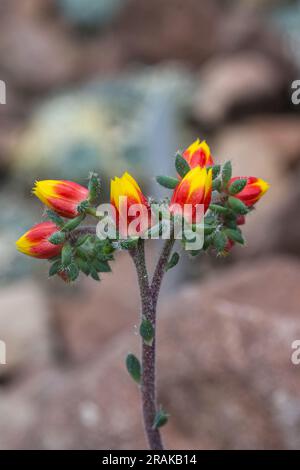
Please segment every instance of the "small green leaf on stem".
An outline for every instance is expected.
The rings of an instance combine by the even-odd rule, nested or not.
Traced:
[[[74,262],[70,264],[68,268],[68,277],[70,281],[75,281],[78,277],[80,272],[78,267],[76,263],[74,263]]]
[[[163,409],[161,409],[156,413],[153,425],[153,429],[157,429],[167,424],[169,416]]]
[[[151,345],[153,341],[154,335],[154,329],[152,324],[148,319],[144,318],[143,319],[141,323],[139,332],[144,341],[147,345]]]
[[[174,252],[171,257],[166,266],[165,271],[167,271],[171,269],[177,265],[179,261],[180,257],[180,255],[176,252]]]
[[[141,366],[139,361],[136,356],[131,353],[127,355],[126,360],[126,364],[127,370],[130,375],[133,379],[135,381],[138,383],[142,382],[141,381]]]

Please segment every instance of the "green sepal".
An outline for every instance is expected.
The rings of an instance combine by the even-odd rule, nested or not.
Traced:
[[[175,164],[176,170],[179,175],[183,178],[190,170],[190,166],[180,153],[177,153],[176,155]]]
[[[228,190],[231,195],[233,195],[237,194],[243,190],[247,184],[247,178],[241,178],[236,180],[230,185]]]
[[[179,183],[178,179],[174,178],[175,177],[161,176],[157,176],[156,179],[157,182],[162,186],[168,189],[175,189],[176,187]]]
[[[213,242],[213,244],[217,251],[219,252],[223,252],[226,246],[227,240],[227,238],[223,232],[219,231],[214,235]]]
[[[218,179],[213,180],[212,189],[214,191],[222,192],[221,191],[222,187],[222,183],[220,179],[216,178]]]
[[[222,172],[222,178],[224,188],[228,183],[232,176],[232,165],[230,161],[228,161],[223,165]]]
[[[213,180],[217,178],[219,176],[221,169],[221,165],[212,165],[214,166],[209,166],[208,165],[207,170],[212,169],[212,176]]]
[[[60,216],[50,209],[47,209],[46,212],[46,218],[53,222],[54,223],[59,227],[61,228],[65,224],[64,220]]]
[[[140,384],[141,380],[141,367],[140,362],[136,356],[130,353],[129,353],[126,358],[126,364],[127,370],[130,375],[134,381]]]
[[[239,199],[232,196],[231,195],[228,199],[228,204],[231,209],[237,214],[246,215],[249,211],[246,205]]]
[[[76,263],[74,262],[69,265],[67,271],[68,273],[68,277],[70,281],[74,282],[78,277],[80,272],[78,267]]]
[[[59,259],[60,260],[56,260],[51,266],[49,270],[49,277],[51,277],[55,275],[60,271],[62,267],[61,260]]]
[[[78,227],[85,218],[87,214],[83,213],[73,219],[69,220],[67,223],[66,222],[62,228],[63,233],[64,232],[71,231]]]
[[[237,229],[233,229],[227,228],[224,231],[224,232],[229,239],[233,241],[242,245],[244,244],[244,240],[241,231]]]
[[[55,245],[59,245],[64,243],[66,238],[64,233],[60,231],[57,231],[50,236],[48,240],[49,242]]]
[[[63,267],[69,267],[69,266],[72,262],[72,248],[70,244],[68,243],[67,243],[63,246],[61,254],[61,260]]]
[[[209,209],[214,212],[218,214],[225,215],[227,215],[229,213],[229,209],[228,208],[218,204],[210,204]]]

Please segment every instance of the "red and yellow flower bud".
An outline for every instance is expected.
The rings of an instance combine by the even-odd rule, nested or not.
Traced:
[[[52,222],[48,221],[37,224],[33,227],[17,240],[16,245],[17,249],[21,252],[29,256],[42,259],[50,259],[60,254],[62,249],[62,245],[55,245],[49,242],[49,238],[56,232],[60,229]]]
[[[174,214],[184,213],[185,205],[188,204],[192,206],[192,222],[196,222],[195,218],[196,216],[196,210],[198,205],[203,205],[204,214],[206,212],[211,201],[212,187],[212,169],[201,168],[200,166],[196,166],[195,168],[191,169],[179,183],[175,189],[170,202],[170,211]]]
[[[47,206],[63,217],[69,218],[73,218],[79,215],[78,208],[79,205],[88,198],[89,194],[88,189],[74,182],[62,180],[46,180],[42,181],[37,181],[33,189],[33,193]]]
[[[254,205],[266,192],[269,188],[269,184],[263,180],[259,178],[255,177],[241,177],[247,179],[247,183],[243,190],[238,193],[234,195],[234,197],[240,199],[246,206],[250,207]],[[230,180],[228,185],[229,187],[235,181],[242,178],[240,177],[235,177]]]
[[[135,180],[129,173],[125,172],[121,178],[116,177],[111,182],[111,203],[116,212],[116,224],[122,236],[132,236],[141,234],[150,227],[151,210],[147,199],[142,192],[138,184]],[[136,225],[135,233],[128,233],[128,228],[130,224],[137,220],[137,216],[140,221],[140,223]]]
[[[209,146],[207,144],[205,140],[201,142],[198,138],[190,147],[183,152],[183,157],[188,163],[191,169],[197,167],[195,166],[199,166],[202,168],[214,165],[213,157],[212,157]]]

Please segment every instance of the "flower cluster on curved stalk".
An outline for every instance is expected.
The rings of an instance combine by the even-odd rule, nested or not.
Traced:
[[[178,152],[174,158],[176,176],[157,176],[157,182],[173,192],[161,201],[154,201],[146,196],[135,179],[127,172],[111,181],[110,215],[108,219],[100,209],[101,187],[97,174],[90,173],[88,187],[66,180],[57,180],[36,181],[32,192],[46,207],[45,220],[29,229],[16,243],[18,250],[32,257],[50,260],[49,276],[57,275],[66,282],[76,281],[80,273],[99,281],[102,273],[110,272],[115,250],[128,250],[137,270],[142,302],[142,315],[140,333],[142,340],[142,366],[136,357],[131,354],[127,357],[127,368],[130,374],[141,387],[145,427],[150,447],[156,449],[163,449],[159,428],[167,422],[167,414],[157,407],[155,391],[155,333],[157,301],[162,280],[165,272],[177,265],[181,255],[176,251],[172,252],[176,240],[175,229],[177,221],[188,227],[179,240],[182,252],[186,251],[193,257],[205,252],[223,256],[228,254],[236,244],[244,244],[242,229],[248,215],[268,189],[268,183],[258,177],[248,176],[233,176],[231,162],[216,164],[207,143],[198,139],[183,152]],[[152,279],[149,279],[144,252],[144,239],[153,238],[153,234],[166,240]],[[190,233],[195,234],[200,226],[202,231],[202,246],[193,247],[190,242]],[[114,225],[114,230],[99,234],[99,227],[103,222]],[[97,224],[83,225],[87,216],[96,217]],[[168,237],[162,236],[167,219],[169,232]]]

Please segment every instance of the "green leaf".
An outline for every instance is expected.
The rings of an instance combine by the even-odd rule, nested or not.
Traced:
[[[88,187],[89,191],[89,201],[91,204],[95,203],[100,195],[101,187],[100,179],[99,178],[96,172],[91,172],[89,178],[89,183]]]
[[[90,266],[90,274],[93,279],[97,281],[100,281],[100,278],[98,274],[97,270],[95,270],[93,266]]]
[[[224,231],[227,237],[231,240],[238,243],[243,245],[244,244],[244,240],[241,231],[237,229],[234,229],[226,228]]]
[[[222,214],[228,214],[229,211],[228,208],[225,207],[218,204],[210,204],[209,209],[214,212],[218,214],[224,215]]]
[[[50,236],[48,240],[49,242],[55,245],[59,245],[64,243],[65,239],[65,234],[63,232],[57,231]]]
[[[222,183],[220,179],[215,179],[213,182],[212,186],[212,190],[215,191],[216,191],[220,192],[222,187]]]
[[[139,361],[136,357],[136,356],[130,353],[129,355],[128,353],[126,360],[126,364],[127,370],[131,377],[138,383],[140,383],[141,379],[141,366]]]
[[[171,257],[166,266],[165,271],[167,271],[171,269],[177,265],[179,261],[180,257],[180,255],[176,252],[174,252]]]
[[[75,247],[79,247],[85,243],[88,239],[90,236],[90,234],[87,234],[80,236],[77,240],[75,244]]]
[[[68,268],[68,276],[70,281],[75,281],[78,277],[80,272],[78,267],[76,263],[74,262],[70,264]]]
[[[123,249],[128,250],[136,247],[138,243],[139,238],[137,237],[138,238],[134,238],[126,240],[121,241],[120,246]]]
[[[248,209],[246,205],[240,200],[239,199],[232,196],[231,195],[228,199],[228,204],[229,206],[235,213],[243,215],[247,214],[249,210]]]
[[[85,275],[89,275],[90,273],[90,271],[89,264],[81,258],[79,257],[76,258],[76,263],[79,268]]]
[[[217,228],[217,226],[210,225],[206,225],[205,223],[204,228],[204,235],[209,235],[213,233],[214,233],[214,232]]]
[[[153,340],[154,334],[154,329],[151,322],[148,319],[144,318],[143,319],[141,323],[139,332],[141,336],[146,344],[151,345]]]
[[[60,259],[56,261],[51,265],[51,266],[49,270],[49,277],[51,277],[55,275],[60,271],[62,266],[61,264],[61,260]]]
[[[226,186],[231,178],[232,174],[232,165],[230,161],[228,161],[223,165],[222,172],[222,177],[223,185]]]
[[[223,232],[219,231],[217,231],[213,239],[213,242],[214,246],[218,252],[223,252],[223,251],[225,248],[227,242],[227,238]]]
[[[107,261],[100,261],[99,259],[95,259],[93,262],[93,266],[97,271],[98,272],[106,273],[111,272],[111,268],[108,263]]]
[[[207,167],[208,171],[211,167],[212,171],[212,174],[213,180],[217,178],[219,176],[221,169],[221,165],[215,165],[211,166],[209,166]]]
[[[229,189],[229,193],[232,195],[238,194],[240,192],[244,189],[247,183],[247,179],[245,178],[241,178],[237,180],[236,180],[230,185]]]
[[[67,232],[67,231],[71,231],[78,227],[85,218],[87,214],[83,213],[73,219],[69,220],[62,228],[62,231]]]
[[[50,209],[47,209],[46,212],[46,218],[50,220],[54,223],[59,227],[61,227],[63,226],[65,222],[64,221],[60,216]]]
[[[183,178],[190,170],[190,167],[186,160],[184,159],[180,153],[177,153],[175,163],[176,170],[179,175]]]
[[[157,429],[167,424],[169,416],[163,409],[160,409],[156,414],[153,425],[153,429]]]
[[[165,176],[157,176],[156,179],[157,182],[162,186],[168,189],[174,189],[179,183],[178,179],[176,178]]]
[[[63,246],[61,254],[61,259],[63,267],[67,267],[71,264],[72,260],[72,248],[70,244],[68,243],[67,243]]]

